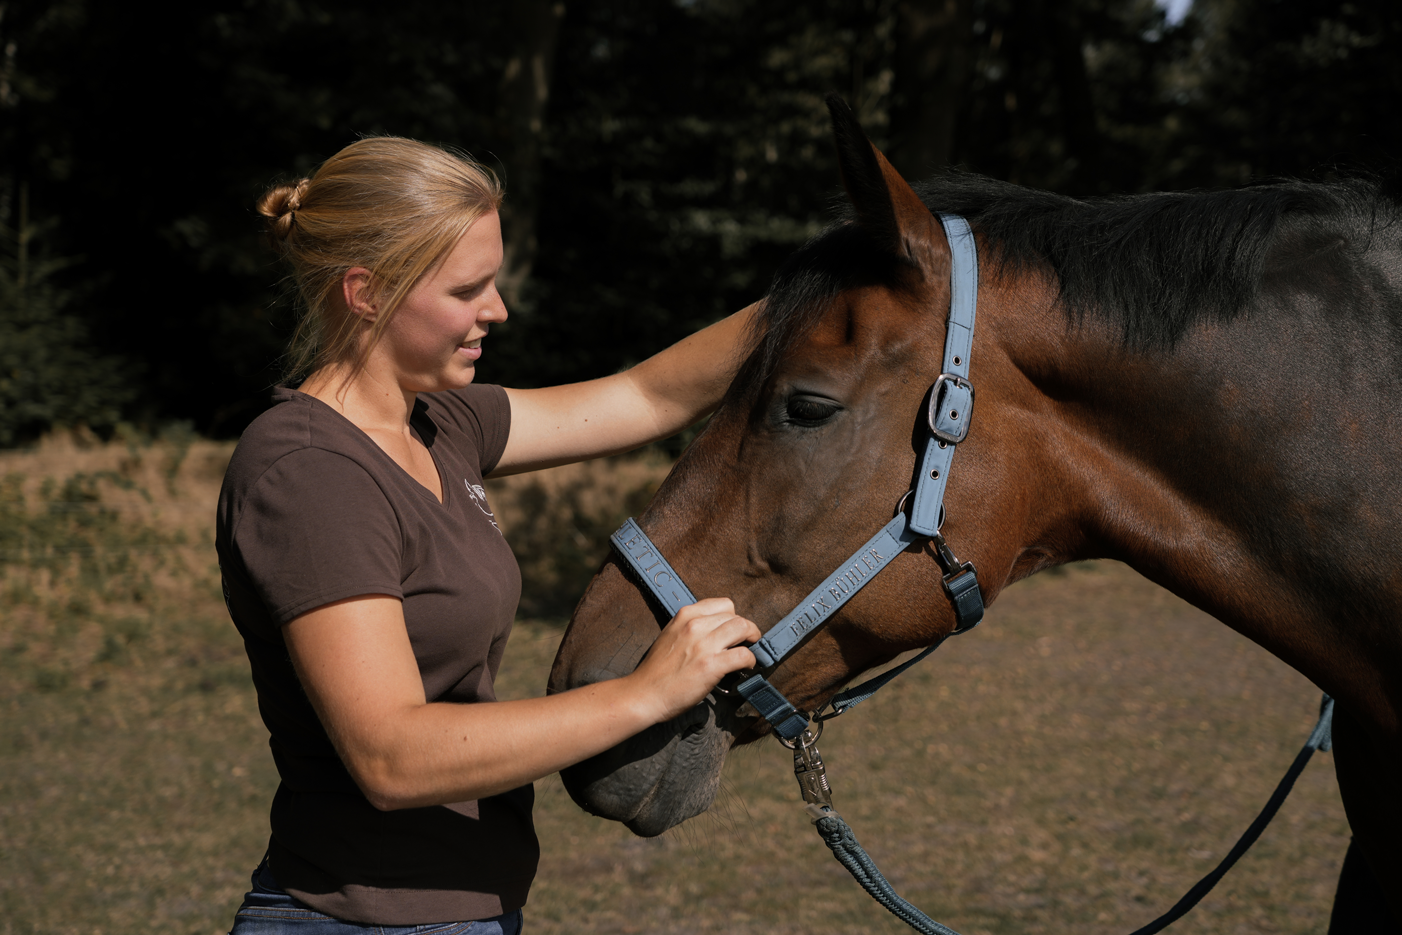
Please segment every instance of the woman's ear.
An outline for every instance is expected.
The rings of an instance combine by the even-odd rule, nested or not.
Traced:
[[[344,275],[342,281],[343,298],[347,309],[352,313],[368,323],[375,321],[377,309],[373,294],[373,276],[368,269],[361,267],[351,267]]]

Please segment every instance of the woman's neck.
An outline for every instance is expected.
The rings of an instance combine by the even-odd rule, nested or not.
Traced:
[[[314,372],[300,387],[300,391],[320,400],[339,412],[355,425],[370,434],[385,432],[407,434],[417,394],[398,385],[396,381],[385,379],[368,367],[355,367],[347,362],[328,365]]]
[[[436,466],[427,448],[411,431],[409,421],[417,396],[416,392],[403,389],[397,382],[378,377],[370,367],[352,371],[346,366],[331,365],[313,373],[301,387],[301,391],[322,401],[340,413],[363,432],[415,480],[442,502],[443,488]]]

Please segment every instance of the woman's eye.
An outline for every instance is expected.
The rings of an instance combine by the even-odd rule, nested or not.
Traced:
[[[786,406],[787,417],[791,423],[808,427],[819,425],[825,422],[838,412],[841,407],[834,401],[806,396],[795,396],[788,400]]]

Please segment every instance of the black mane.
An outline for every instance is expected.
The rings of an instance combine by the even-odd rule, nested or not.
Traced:
[[[1190,326],[1209,321],[1228,321],[1244,312],[1256,294],[1267,256],[1283,235],[1297,235],[1315,242],[1355,242],[1393,219],[1395,207],[1380,196],[1377,184],[1358,180],[1319,184],[1290,181],[1220,192],[1155,193],[1079,200],[972,175],[952,175],[916,184],[917,192],[930,209],[964,215],[994,248],[993,263],[998,272],[1020,273],[1037,268],[1048,269],[1059,283],[1061,304],[1073,321],[1094,315],[1119,325],[1125,345],[1141,349],[1172,346]]]
[[[1372,181],[1346,181],[1318,184],[1290,181],[1220,192],[1156,193],[1081,200],[1027,188],[972,174],[952,174],[916,183],[913,187],[930,210],[964,215],[988,245],[979,259],[984,274],[1045,273],[1059,286],[1059,303],[1072,323],[1094,316],[1117,326],[1126,347],[1142,350],[1171,347],[1195,323],[1230,321],[1244,312],[1256,294],[1269,251],[1287,236],[1322,245],[1344,242],[1361,252],[1373,232],[1394,222],[1399,212]],[[770,374],[777,360],[821,316],[831,296],[859,284],[894,284],[899,266],[895,259],[881,254],[851,217],[824,230],[787,260],[774,277],[753,353],[736,385],[751,385]]]

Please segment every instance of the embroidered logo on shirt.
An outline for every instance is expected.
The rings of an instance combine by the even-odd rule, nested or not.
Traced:
[[[485,489],[480,485],[474,485],[464,479],[468,494],[483,514],[487,516],[493,527],[500,533],[500,529],[494,518],[494,514],[488,507]]]

